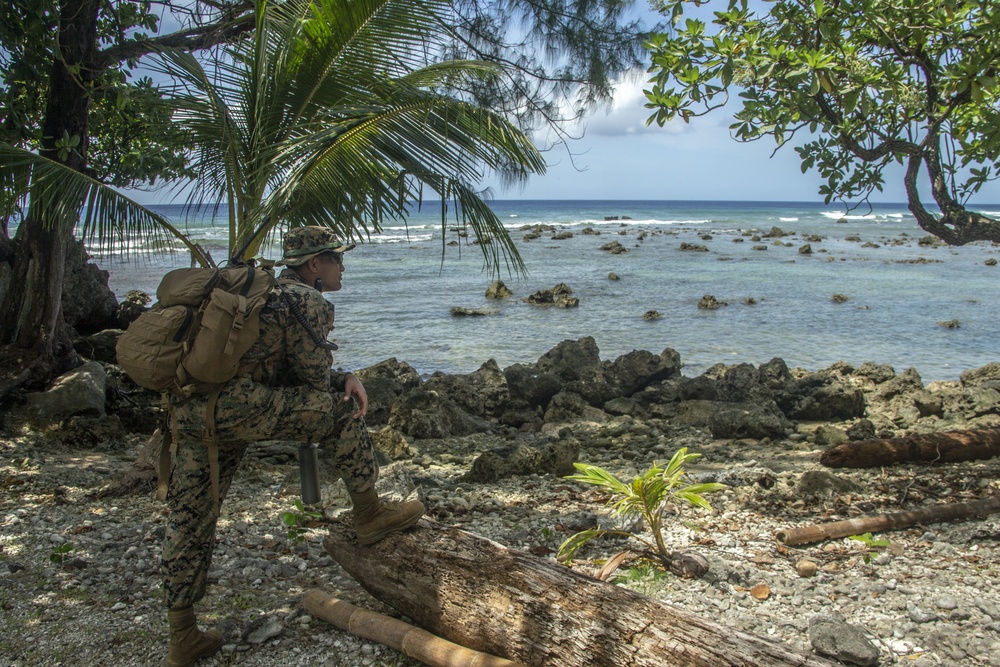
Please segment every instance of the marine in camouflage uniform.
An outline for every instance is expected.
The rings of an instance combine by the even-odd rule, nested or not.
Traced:
[[[371,544],[390,532],[413,525],[424,511],[418,500],[398,505],[380,502],[373,488],[378,474],[372,443],[363,418],[368,400],[362,384],[352,374],[332,372],[332,350],[321,346],[334,327],[334,309],[321,292],[339,290],[344,269],[342,254],[355,246],[339,243],[328,228],[303,226],[288,233],[284,241],[284,269],[260,314],[260,337],[242,359],[239,374],[221,388],[214,409],[215,440],[218,448],[218,501],[221,506],[239,463],[254,441],[276,439],[318,443],[343,480],[355,504],[355,520],[360,542]],[[205,595],[216,531],[216,489],[211,482],[209,452],[205,439],[209,402],[203,394],[186,398],[172,397],[171,410],[176,446],[175,462],[167,497],[170,513],[162,553],[165,599],[168,610],[187,610]],[[170,653],[166,664],[188,664],[217,650],[211,633],[198,633],[200,637],[177,642],[204,648],[174,651],[173,622]],[[359,516],[370,522],[359,526]]]

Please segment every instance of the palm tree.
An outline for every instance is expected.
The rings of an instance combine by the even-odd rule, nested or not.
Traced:
[[[496,270],[503,259],[509,269],[523,270],[519,255],[504,227],[473,186],[489,168],[513,182],[544,170],[544,161],[526,135],[498,114],[460,97],[462,88],[505,73],[497,65],[479,61],[441,61],[435,42],[444,41],[441,18],[450,3],[429,0],[291,0],[278,4],[257,0],[257,28],[250,39],[225,48],[208,71],[190,53],[164,50],[156,68],[176,83],[167,94],[175,109],[174,118],[192,133],[192,165],[201,176],[186,198],[189,205],[226,203],[228,209],[229,253],[233,259],[249,259],[276,229],[308,224],[332,227],[344,238],[361,241],[380,231],[384,218],[406,218],[407,207],[430,193],[442,201],[442,227],[448,223],[443,202],[453,202],[458,223],[471,226],[479,238],[493,241],[480,244],[488,266]]]

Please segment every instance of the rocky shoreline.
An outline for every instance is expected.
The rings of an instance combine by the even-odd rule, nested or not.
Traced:
[[[690,470],[697,479],[724,481],[729,488],[709,497],[713,512],[678,507],[664,535],[670,548],[697,550],[710,564],[705,577],[684,579],[632,558],[611,576],[616,583],[795,650],[834,655],[847,664],[1000,665],[1000,515],[920,526],[875,535],[868,543],[847,538],[791,547],[777,543],[775,533],[788,527],[1000,496],[1000,459],[947,463],[924,462],[856,470],[824,468],[821,453],[843,441],[1000,426],[1000,363],[966,371],[958,381],[923,384],[917,372],[868,363],[855,368],[841,363],[814,373],[787,367],[779,358],[760,366],[718,364],[697,377],[684,377],[678,353],[640,351],[603,361],[592,338],[560,343],[534,363],[501,368],[489,361],[473,374],[422,376],[395,358],[359,371],[373,401],[369,424],[384,459],[380,492],[401,495],[417,490],[433,518],[549,560],[572,533],[611,520],[597,490],[565,479],[574,460],[593,463],[627,480],[683,447],[703,455]],[[149,435],[157,425],[159,397],[134,387],[112,363],[114,331],[79,341],[94,361],[47,392],[32,395],[5,415],[0,443],[0,570],[0,662],[13,665],[159,665],[165,645],[166,625],[160,601],[158,563],[165,509],[146,488],[124,495],[100,495],[110,483],[141,467]],[[395,614],[346,575],[322,547],[323,522],[307,523],[299,540],[282,520],[299,495],[294,443],[268,442],[251,449],[223,509],[209,594],[199,611],[227,635],[226,649],[210,665],[416,665],[415,660],[312,619],[297,607],[303,593],[315,587],[360,606]],[[590,543],[572,566],[592,574],[627,543],[610,540]],[[347,504],[339,481],[325,480],[322,513],[334,518]]]

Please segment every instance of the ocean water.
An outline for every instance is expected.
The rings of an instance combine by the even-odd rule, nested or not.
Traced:
[[[470,373],[492,358],[503,368],[514,363],[532,363],[562,340],[593,336],[605,360],[641,348],[656,353],[671,347],[680,354],[686,376],[694,377],[717,362],[761,364],[779,356],[790,366],[816,371],[837,362],[890,364],[898,373],[913,366],[926,382],[957,379],[961,372],[1000,359],[1000,313],[996,291],[1000,268],[985,261],[1000,257],[1000,247],[985,242],[956,247],[919,245],[924,236],[903,204],[880,204],[846,213],[842,207],[793,202],[559,201],[496,201],[491,206],[510,231],[530,273],[526,276],[500,275],[515,296],[498,302],[484,296],[495,276],[484,272],[481,248],[455,231],[452,219],[442,240],[440,207],[432,203],[347,253],[343,291],[326,295],[336,306],[336,367],[357,369],[394,357],[421,372]],[[96,256],[120,299],[130,288],[153,292],[164,270],[189,264],[188,254],[139,238],[134,244],[148,252]],[[180,207],[156,207],[220,258],[225,256],[226,220],[205,214],[186,219]],[[580,301],[577,308],[538,307],[522,299],[559,283],[566,283]],[[453,306],[496,311],[481,317],[452,317]],[[535,240],[524,240],[526,227],[540,224],[554,227]],[[697,308],[706,294],[728,304],[712,311]],[[611,255],[600,247],[617,240],[628,252]],[[789,235],[779,239],[764,236],[775,226]],[[705,247],[705,251],[681,250],[684,243]],[[643,319],[649,310],[659,311],[660,320]],[[977,209],[1000,215],[999,205]],[[570,239],[552,239],[559,232],[572,232]],[[265,254],[276,259],[281,253],[272,247]],[[808,242],[813,254],[798,252]],[[957,320],[958,328],[941,326]]]

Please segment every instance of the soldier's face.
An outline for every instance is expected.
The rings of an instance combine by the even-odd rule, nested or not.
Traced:
[[[339,291],[342,286],[342,278],[344,269],[343,260],[343,255],[339,253],[325,253],[317,257],[318,260],[316,269],[319,277],[322,281],[324,287],[324,291]]]

